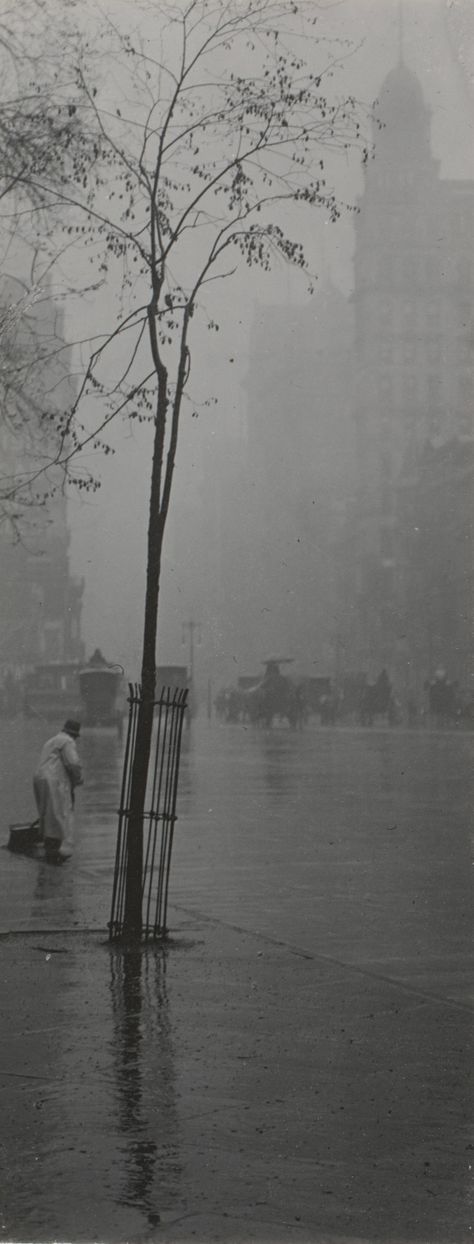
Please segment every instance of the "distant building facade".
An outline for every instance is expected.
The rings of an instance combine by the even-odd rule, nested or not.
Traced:
[[[456,437],[436,446],[428,442],[418,457],[413,471],[403,473],[400,480],[397,542],[399,599],[399,613],[403,620],[405,652],[413,671],[410,681],[410,690],[419,689],[424,680],[442,669],[451,681],[457,681],[463,692],[472,692],[473,623],[474,615],[473,528],[474,439],[465,440]]]
[[[431,119],[416,77],[400,62],[383,83],[378,110],[384,128],[375,131],[376,159],[369,163],[355,224],[354,287],[350,300],[323,281],[307,305],[256,306],[251,332],[246,390],[246,435],[200,436],[194,451],[194,486],[188,489],[179,513],[187,515],[187,540],[196,541],[195,568],[186,574],[193,615],[203,622],[207,671],[227,669],[230,677],[257,673],[268,655],[289,656],[309,674],[378,673],[385,665],[402,697],[417,693],[438,666],[465,685],[472,677],[472,554],[469,502],[473,465],[472,391],[474,183],[443,180],[431,149]],[[167,544],[170,584],[179,562],[179,535]],[[183,593],[176,593],[176,616],[183,616]],[[170,618],[170,652],[177,628]]]
[[[25,668],[43,661],[64,661],[82,659],[84,651],[81,635],[81,616],[84,582],[71,575],[69,559],[69,536],[66,499],[60,488],[42,504],[19,508],[18,522],[13,525],[6,518],[0,525],[0,573],[2,585],[0,600],[0,674],[20,674]],[[21,318],[16,334],[19,362],[13,379],[2,393],[3,410],[0,422],[0,448],[3,478],[31,471],[47,463],[51,443],[49,416],[66,408],[72,397],[68,353],[64,348],[61,314],[46,290]],[[54,468],[38,479],[34,491],[41,495],[49,494],[62,482]],[[21,295],[21,287],[10,279],[2,287],[0,294],[3,306]]]
[[[385,128],[376,137],[376,158],[367,169],[366,184],[355,226],[354,284],[355,406],[358,495],[348,522],[352,552],[348,560],[350,612],[346,634],[347,653],[353,667],[363,669],[387,665],[404,690],[415,689],[437,659],[449,670],[460,661],[450,655],[456,650],[464,654],[458,673],[466,680],[472,660],[472,631],[468,642],[465,620],[445,603],[445,624],[440,625],[440,597],[416,604],[424,612],[425,652],[413,637],[414,610],[410,601],[418,532],[409,540],[403,500],[423,492],[425,532],[428,524],[434,546],[439,536],[438,512],[448,507],[455,478],[456,451],[452,450],[449,471],[441,454],[436,469],[428,447],[456,446],[473,446],[473,383],[472,362],[473,296],[474,183],[442,180],[431,152],[430,119],[418,81],[402,63],[388,75],[381,92],[378,112]],[[428,471],[438,472],[439,493],[428,490]],[[452,579],[444,582],[444,592],[455,593]],[[432,516],[427,515],[428,493],[432,498]],[[428,642],[429,627],[439,641]]]
[[[252,348],[247,379],[248,434],[246,451],[245,510],[245,535],[240,582],[247,615],[248,649],[264,656],[274,652],[291,657],[309,673],[326,673],[332,669],[337,628],[336,563],[335,552],[345,511],[344,504],[350,485],[355,450],[351,412],[352,321],[347,298],[326,283],[306,306],[258,307],[252,330]]]
[[[365,187],[355,219],[354,288],[351,300],[325,286],[308,306],[260,307],[253,326],[247,386],[248,436],[240,527],[243,534],[238,576],[241,623],[249,652],[265,649],[296,657],[311,672],[326,670],[335,676],[362,671],[373,677],[385,665],[403,697],[419,691],[436,666],[466,684],[473,675],[472,545],[469,503],[473,466],[473,299],[474,183],[443,180],[431,149],[431,117],[417,79],[402,62],[385,78],[377,111],[383,127],[375,130],[376,156],[367,166]]]

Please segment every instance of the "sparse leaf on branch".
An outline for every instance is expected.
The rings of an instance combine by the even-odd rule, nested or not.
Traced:
[[[79,43],[73,88],[58,136],[64,160],[41,166],[41,148],[25,174],[25,189],[62,218],[69,242],[91,258],[96,270],[121,288],[121,310],[91,346],[84,375],[61,428],[62,452],[56,462],[82,486],[79,462],[84,451],[102,445],[109,426],[118,417],[153,421],[153,434],[141,681],[143,694],[137,725],[136,758],[132,776],[126,925],[130,935],[140,926],[143,817],[152,725],[161,556],[179,435],[187,404],[186,387],[192,377],[192,341],[200,319],[216,332],[219,326],[211,309],[213,281],[230,281],[240,263],[267,273],[276,264],[288,264],[300,271],[311,291],[315,287],[298,223],[316,210],[335,223],[345,207],[328,181],[327,157],[354,151],[366,158],[365,111],[347,92],[336,90],[336,76],[343,82],[346,48],[321,36],[322,23],[330,18],[311,2],[288,0],[192,0],[172,6],[162,0],[151,3],[134,0],[132,34],[113,11],[91,46]],[[93,427],[84,424],[81,411],[95,390],[99,416]],[[52,131],[62,123],[60,112],[52,113]],[[288,206],[292,206],[292,226],[288,227]]]

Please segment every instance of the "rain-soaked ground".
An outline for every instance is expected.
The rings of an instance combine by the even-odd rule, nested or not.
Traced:
[[[4,1238],[20,1240],[217,1240],[279,1244],[350,1240],[462,1244],[471,1237],[472,1080],[472,735],[448,731],[348,728],[262,731],[197,721],[185,736],[170,894],[171,943],[165,955],[111,952],[102,935],[109,913],[121,755],[112,732],[85,732],[81,744],[86,782],[78,797],[76,854],[61,870],[2,852],[0,928],[13,934],[0,940],[5,1023],[1,1074]],[[33,814],[29,775],[45,732],[32,722],[0,723],[2,750],[1,802],[4,826]]]

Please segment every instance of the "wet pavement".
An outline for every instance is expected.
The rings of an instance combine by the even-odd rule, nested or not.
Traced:
[[[472,1237],[472,866],[472,736],[450,732],[355,730],[259,731],[198,721],[185,738],[170,896],[170,945],[140,954],[111,949],[106,940],[121,759],[117,739],[111,732],[85,733],[81,746],[87,781],[79,797],[75,860],[60,869],[2,852],[0,960],[4,1006],[0,1087],[2,1091],[3,1239],[22,1241],[225,1241],[282,1244],[348,1240],[462,1244]],[[2,806],[5,826],[34,812],[28,783],[43,729],[17,721],[3,727]]]

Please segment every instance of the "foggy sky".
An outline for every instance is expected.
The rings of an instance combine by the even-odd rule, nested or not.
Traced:
[[[124,426],[114,431],[115,457],[99,463],[102,485],[100,493],[81,502],[70,501],[72,571],[85,577],[83,632],[88,654],[99,643],[110,659],[122,661],[131,677],[137,676],[142,623],[150,443],[147,435]],[[403,58],[419,78],[432,117],[432,145],[443,178],[474,178],[472,118],[474,67],[474,24],[471,0],[405,0],[403,7]],[[203,427],[209,436],[214,426],[227,429],[230,455],[235,438],[245,434],[246,416],[245,382],[251,326],[260,306],[308,301],[302,276],[281,267],[266,278],[245,268],[214,294],[213,311],[222,328],[216,339],[200,333],[193,347],[192,389],[202,398],[208,393],[218,398],[217,406],[193,421],[184,416],[181,448],[178,452],[175,499],[188,483],[184,470],[193,472],[193,446]],[[351,39],[355,45],[338,86],[370,104],[376,97],[386,74],[398,62],[400,34],[399,5],[391,0],[348,0],[328,9],[323,22],[329,33]],[[305,223],[305,243],[316,271],[348,294],[352,287],[353,226],[350,216],[331,226],[320,212],[313,212]],[[182,622],[194,611],[186,590],[186,564],[173,565],[173,532],[179,525],[179,510],[172,506],[169,537],[165,547],[165,573],[162,590],[161,630],[167,636],[162,661],[184,661],[176,599],[182,601]],[[341,158],[337,170],[336,194],[353,202],[363,191],[362,169]],[[73,338],[84,332],[84,321],[76,308],[68,326]],[[174,617],[167,625],[167,593],[173,577]]]

